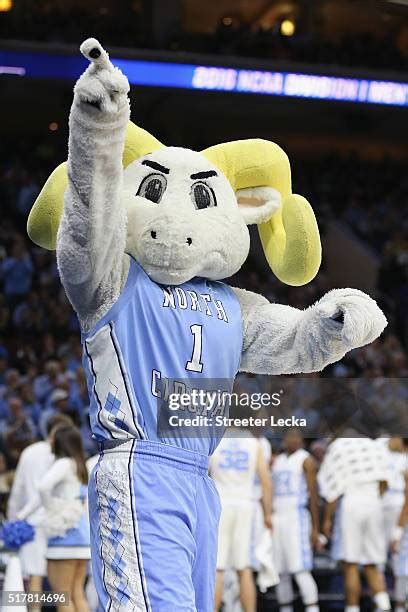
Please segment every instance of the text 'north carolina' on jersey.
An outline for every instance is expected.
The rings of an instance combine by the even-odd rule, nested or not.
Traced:
[[[197,278],[178,286],[166,287],[153,282],[135,260],[131,259],[127,282],[118,300],[90,332],[83,334],[83,358],[91,401],[90,416],[93,435],[98,440],[141,438],[159,441],[204,453],[211,453],[218,442],[210,436],[190,437],[173,430],[169,438],[157,435],[157,417],[158,403],[171,393],[176,393],[175,381],[182,381],[180,388],[188,380],[192,388],[204,381],[219,379],[228,380],[230,391],[240,363],[243,335],[240,305],[232,289],[223,283]]]
[[[308,502],[308,494],[307,485],[304,472],[304,460],[309,457],[309,453],[303,449],[300,449],[291,454],[282,453],[275,458],[272,468],[273,500],[274,511],[285,511],[289,508],[306,506]]]

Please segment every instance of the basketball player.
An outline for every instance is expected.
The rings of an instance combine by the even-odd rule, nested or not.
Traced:
[[[394,597],[395,601],[394,608],[395,612],[405,612],[408,593],[408,468],[404,473],[404,502],[397,525],[394,527],[392,537],[393,566],[395,582],[394,585]],[[405,457],[408,451],[408,438],[402,439]]]
[[[64,415],[55,415],[49,419],[46,426],[48,435],[47,440],[37,442],[24,449],[20,456],[13,483],[8,503],[8,520],[17,520],[18,514],[22,508],[37,496],[37,486],[39,482],[54,462],[54,456],[51,450],[52,437],[57,428],[68,425],[72,425],[71,419]],[[47,574],[47,562],[46,558],[47,540],[44,530],[41,524],[44,519],[44,509],[39,509],[32,515],[32,521],[35,526],[35,532],[34,539],[23,546],[20,551],[21,562],[24,575],[29,577],[28,591],[41,591],[43,579]]]
[[[273,514],[275,557],[280,580],[276,590],[281,612],[293,612],[293,596],[292,575],[295,579],[303,602],[308,612],[319,612],[317,586],[311,572],[313,563],[312,546],[317,548],[319,541],[319,522],[315,464],[313,459],[303,447],[304,441],[298,430],[292,428],[283,436],[284,452],[276,457],[272,465],[273,499]]]
[[[251,565],[251,536],[254,513],[254,492],[255,474],[259,477],[262,494],[262,503],[265,526],[271,530],[271,486],[267,467],[260,442],[247,430],[240,430],[233,428],[228,436],[224,437],[210,460],[210,473],[215,481],[220,496],[222,509],[220,518],[217,563],[217,573],[215,603],[215,611],[220,609],[222,598],[223,573],[227,569],[232,568],[238,572],[240,585],[240,600],[244,612],[256,612],[256,592]]]
[[[360,608],[359,604],[361,592],[359,566],[363,565],[367,580],[372,593],[376,609],[383,611],[391,609],[389,596],[386,591],[384,575],[379,568],[386,561],[386,552],[381,495],[387,475],[387,464],[385,455],[379,444],[368,438],[349,437],[336,439],[329,446],[318,476],[321,493],[327,502],[325,510],[324,533],[327,537],[331,537],[333,517],[338,505],[338,517],[341,535],[340,540],[340,548],[338,556],[343,562],[346,597],[346,612],[359,612]]]
[[[379,438],[378,443],[383,446],[388,460],[388,467],[387,488],[382,498],[385,534],[387,551],[388,551],[393,540],[394,530],[398,523],[404,503],[405,497],[405,481],[404,476],[408,466],[407,459],[407,455],[403,439],[399,437],[393,437],[391,438]]]

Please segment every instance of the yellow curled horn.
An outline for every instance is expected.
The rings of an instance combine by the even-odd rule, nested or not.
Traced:
[[[206,149],[201,153],[212,163],[221,169],[231,183],[234,190],[267,186],[271,187],[280,192],[282,200],[282,208],[274,214],[270,220],[258,226],[261,239],[266,258],[274,274],[284,283],[294,286],[301,286],[311,281],[317,274],[321,261],[321,246],[319,232],[314,212],[306,199],[299,195],[292,194],[290,164],[286,154],[279,146],[272,142],[260,139],[250,139],[224,143]]]
[[[36,200],[29,214],[27,225],[28,234],[33,242],[42,247],[49,250],[55,250],[57,233],[63,210],[64,200],[64,194],[68,185],[67,166],[65,161],[52,172]],[[123,155],[123,163],[124,169],[133,161],[164,146],[154,137],[130,121],[127,127]]]

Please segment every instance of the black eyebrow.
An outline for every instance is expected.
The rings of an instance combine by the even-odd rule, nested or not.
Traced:
[[[157,162],[156,162],[152,160],[144,160],[141,165],[146,165],[156,170],[158,170],[165,174],[169,174],[170,170]]]
[[[192,179],[203,179],[208,178],[214,176],[218,176],[216,171],[212,170],[208,170],[210,171],[204,171],[193,174],[189,177]]]

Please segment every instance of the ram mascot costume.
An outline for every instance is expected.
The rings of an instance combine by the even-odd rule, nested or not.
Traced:
[[[210,436],[159,435],[156,403],[168,381],[189,381],[198,386],[205,380],[233,380],[238,371],[270,375],[315,372],[342,358],[350,350],[370,343],[382,333],[387,321],[373,300],[357,289],[332,290],[317,303],[304,311],[270,302],[261,295],[233,288],[221,281],[237,272],[246,260],[250,244],[248,225],[257,223],[266,257],[275,275],[283,282],[297,287],[311,281],[319,269],[321,253],[318,227],[311,207],[303,197],[292,194],[289,159],[276,144],[260,139],[229,142],[197,152],[179,147],[167,147],[129,120],[128,82],[95,38],[86,40],[80,50],[91,63],[76,84],[69,122],[69,159],[52,173],[30,213],[27,230],[34,243],[57,252],[58,269],[66,292],[79,318],[82,332],[83,356],[91,401],[91,428],[101,447],[100,459],[90,478],[89,493],[93,571],[101,609],[173,612],[177,610],[211,612],[213,607],[219,499],[207,472],[208,460],[218,441]]]

